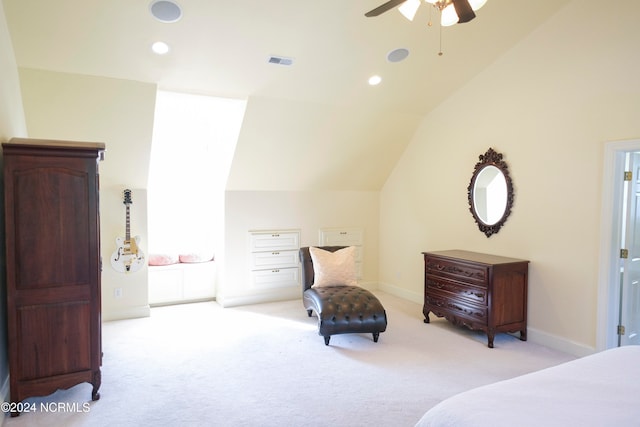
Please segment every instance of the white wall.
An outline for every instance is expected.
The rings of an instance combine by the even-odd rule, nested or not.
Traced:
[[[253,302],[301,297],[302,288],[261,290],[251,288],[249,280],[249,230],[258,230],[299,229],[301,233],[301,246],[317,245],[320,228],[347,227],[359,227],[364,229],[363,285],[376,287],[378,276],[378,214],[379,192],[372,191],[227,191],[225,203],[225,241],[220,243],[223,249],[215,252],[224,256],[217,257],[218,273],[218,299],[224,306]]]
[[[5,142],[14,137],[25,137],[27,134],[17,68],[2,3],[0,1],[0,77],[0,127],[0,142]],[[8,378],[9,372],[8,363],[7,340],[6,298],[5,248],[4,241],[5,237],[4,228],[4,188],[2,174],[0,175],[0,304],[0,400],[6,400],[8,393]],[[0,425],[3,424],[4,417],[0,417]],[[0,150],[0,165],[2,165],[2,156]]]
[[[299,191],[338,190],[378,191],[409,141],[421,119],[420,115],[408,114],[399,110],[392,113],[381,104],[380,109],[373,108],[361,109],[339,105],[332,105],[253,96],[249,98],[226,188],[233,191]]]
[[[0,141],[7,141],[12,137],[25,137],[27,133],[22,101],[20,90],[18,73],[10,36],[6,21],[2,4],[0,2],[0,74],[2,77],[0,80]]]
[[[105,160],[100,164],[101,247],[103,262],[102,287],[102,314],[103,320],[145,316],[149,314],[146,267],[134,273],[124,274],[116,272],[110,265],[109,257],[116,248],[114,239],[125,234],[125,209],[122,192],[126,188],[132,189],[131,222],[131,235],[141,235],[143,251],[147,252],[147,183],[156,91],[156,85],[130,81],[21,68],[19,71],[29,136],[35,138],[59,139],[104,142],[106,146]],[[122,298],[115,298],[115,288],[122,288]]]
[[[423,282],[422,251],[458,248],[531,260],[529,288],[529,338],[579,354],[591,352],[596,344],[597,292],[603,146],[606,141],[635,138],[640,135],[640,81],[636,73],[640,66],[640,33],[636,18],[640,13],[640,2],[629,0],[609,4],[603,9],[600,0],[575,0],[425,118],[415,136],[383,188],[380,199],[380,279],[383,288],[422,302]],[[478,230],[468,209],[466,189],[479,156],[490,147],[504,153],[516,190],[512,214],[499,234],[487,238]]]

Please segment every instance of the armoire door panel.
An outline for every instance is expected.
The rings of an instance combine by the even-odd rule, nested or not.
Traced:
[[[91,309],[89,301],[36,306],[32,305],[18,308],[17,312],[18,320],[18,350],[22,356],[18,373],[18,380],[22,381],[91,369],[90,323]]]
[[[90,184],[86,173],[78,173],[68,169],[42,167],[15,172],[13,181],[14,199],[15,236],[17,260],[15,267],[17,289],[61,286],[68,284],[87,283],[91,274],[87,254],[91,253],[89,231],[88,189]],[[38,266],[34,269],[33,260],[37,260]]]

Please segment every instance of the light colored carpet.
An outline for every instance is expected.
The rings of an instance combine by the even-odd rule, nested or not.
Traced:
[[[369,334],[335,335],[328,347],[317,333],[316,317],[308,318],[300,300],[222,309],[213,302],[153,308],[150,318],[108,322],[103,325],[103,357],[101,400],[90,403],[84,413],[82,405],[90,401],[91,386],[85,383],[47,397],[27,400],[36,405],[37,412],[5,419],[5,426],[106,426],[318,426],[413,426],[427,410],[442,400],[459,392],[568,361],[575,357],[503,334],[497,335],[494,349],[487,348],[485,335],[452,325],[440,318],[424,325],[420,305],[377,291],[387,311],[389,325],[376,344]],[[41,412],[41,402],[77,403],[78,411]]]

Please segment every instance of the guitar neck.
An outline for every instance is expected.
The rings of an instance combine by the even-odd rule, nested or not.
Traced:
[[[128,243],[131,239],[130,232],[130,208],[128,204],[126,206],[126,228],[125,239]]]

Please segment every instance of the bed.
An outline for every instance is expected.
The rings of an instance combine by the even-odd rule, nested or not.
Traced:
[[[626,346],[608,350],[529,374],[470,390],[451,397],[434,406],[421,418],[415,427],[448,426],[463,427],[540,426],[640,426],[640,346]]]

